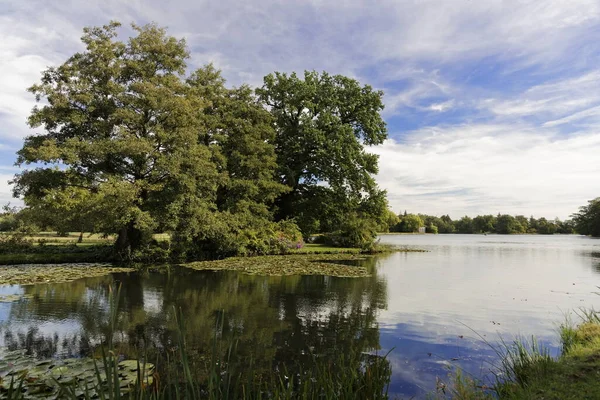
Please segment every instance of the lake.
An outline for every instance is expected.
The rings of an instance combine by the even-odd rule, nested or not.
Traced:
[[[423,249],[429,252],[397,253],[376,257],[363,262],[373,272],[369,278],[339,278],[319,276],[265,277],[225,272],[194,271],[175,267],[169,272],[133,273],[83,279],[69,283],[28,286],[0,286],[0,296],[15,294],[22,296],[18,301],[0,303],[0,345],[10,349],[25,348],[38,357],[75,357],[89,354],[107,331],[109,285],[121,283],[120,324],[115,339],[126,356],[138,356],[141,348],[151,347],[167,353],[174,345],[174,309],[182,311],[191,357],[204,357],[215,337],[236,343],[234,351],[242,358],[267,368],[303,359],[307,353],[326,354],[356,350],[387,355],[393,369],[390,393],[401,398],[422,398],[435,389],[437,377],[446,381],[451,367],[458,366],[470,374],[489,380],[498,357],[488,343],[495,344],[502,338],[509,342],[518,335],[534,335],[555,353],[558,349],[557,327],[571,310],[599,305],[600,267],[600,240],[578,236],[490,235],[384,235],[381,242]]]

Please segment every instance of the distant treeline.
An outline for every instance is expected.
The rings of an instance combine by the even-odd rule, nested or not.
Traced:
[[[454,220],[446,214],[440,217],[422,214],[409,214],[405,212],[403,214],[390,216],[388,228],[390,232],[418,232],[420,227],[424,227],[426,233],[458,233],[469,234],[482,233],[515,234],[535,233],[540,234],[569,234],[576,233],[575,224],[572,220],[561,221],[557,218],[550,220],[543,217],[538,219],[521,215],[512,216],[507,214],[489,215],[479,215],[473,218],[467,216]]]

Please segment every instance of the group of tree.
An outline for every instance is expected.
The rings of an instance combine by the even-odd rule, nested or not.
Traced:
[[[578,233],[595,237],[600,237],[600,197],[588,201],[588,205],[580,207],[579,212],[573,215],[573,222],[575,226],[575,229]]]
[[[523,234],[527,233],[550,234],[558,233],[569,234],[577,232],[587,234],[576,228],[577,224],[576,219],[562,221],[557,218],[553,220],[549,220],[543,217],[538,219],[533,217],[528,218],[522,215],[513,216],[508,214],[488,215],[479,215],[473,218],[467,216],[454,220],[446,214],[440,217],[422,214],[409,214],[405,212],[395,217],[396,219],[390,218],[387,229],[392,232],[417,232],[420,227],[424,227],[427,233],[461,233],[465,234],[484,233],[511,234]]]
[[[119,23],[113,22],[105,26],[84,29],[84,51],[74,54],[62,65],[44,70],[41,81],[30,88],[40,105],[34,108],[27,122],[42,131],[26,138],[16,163],[25,169],[13,179],[14,195],[23,199],[29,214],[38,225],[51,227],[58,231],[96,232],[116,235],[116,250],[126,256],[156,244],[151,235],[163,231],[172,234],[167,251],[179,257],[213,257],[280,252],[314,233],[328,232],[348,245],[367,246],[373,242],[377,229],[388,219],[386,194],[376,186],[377,156],[368,152],[366,147],[383,143],[387,134],[381,115],[383,93],[348,77],[308,71],[301,76],[276,72],[265,77],[263,86],[255,90],[246,85],[228,87],[220,72],[210,64],[190,72],[186,63],[190,55],[184,40],[178,40],[156,25],[133,26],[134,34],[125,41],[118,40]],[[1,221],[13,218],[8,212]]]

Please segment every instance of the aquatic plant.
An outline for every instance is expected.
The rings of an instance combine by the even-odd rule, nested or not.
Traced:
[[[231,270],[253,275],[323,275],[343,277],[365,277],[371,275],[365,267],[355,265],[356,261],[364,260],[365,256],[350,254],[330,254],[326,255],[320,254],[299,254],[297,255],[275,256],[243,257],[229,258],[224,260],[195,262],[182,265],[185,267],[197,270]]]
[[[186,332],[185,319],[181,312],[174,310],[173,315],[177,328],[172,351],[166,352],[166,359],[154,364],[144,361],[147,357],[137,360],[121,360],[112,343],[113,335],[117,328],[118,316],[119,290],[109,290],[109,317],[107,322],[109,331],[103,343],[96,352],[100,358],[37,361],[23,352],[14,352],[2,360],[12,362],[11,366],[0,364],[0,374],[3,378],[0,388],[0,397],[12,400],[31,398],[102,399],[114,400],[123,399],[286,399],[387,399],[391,372],[391,367],[386,355],[364,353],[360,351],[338,352],[332,357],[323,357],[308,350],[308,359],[301,364],[276,364],[271,372],[257,369],[252,360],[237,360],[234,355],[236,343],[224,342],[217,333],[220,329],[215,329],[210,355],[206,361],[207,371],[201,371],[191,362],[184,332]]]
[[[107,275],[111,273],[124,272],[130,272],[134,270],[130,268],[113,267],[108,264],[99,264],[82,263],[78,264],[58,264],[50,265],[46,264],[42,265],[12,265],[6,266],[0,266],[0,285],[10,284],[27,285],[33,284],[67,282],[87,277],[93,277]]]

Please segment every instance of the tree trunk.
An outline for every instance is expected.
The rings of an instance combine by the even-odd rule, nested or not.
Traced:
[[[132,252],[139,248],[141,244],[142,240],[142,231],[135,227],[134,221],[130,221],[126,226],[122,227],[119,233],[115,244],[117,251],[121,256],[126,258],[130,258]]]
[[[81,231],[79,236],[77,244],[78,243],[82,243],[83,241],[83,233],[84,235],[83,231]]]

